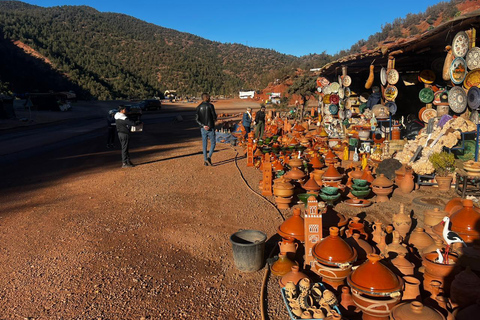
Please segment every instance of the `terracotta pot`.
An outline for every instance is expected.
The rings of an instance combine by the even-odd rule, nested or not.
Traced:
[[[388,320],[392,309],[400,302],[400,295],[393,297],[389,299],[383,299],[373,298],[362,294],[356,290],[352,289],[352,297],[355,304],[363,313],[362,320]]]
[[[401,183],[406,173],[406,170],[405,165],[401,165],[403,166],[398,169],[399,170],[395,170],[395,174],[396,176],[395,178],[395,182],[398,186]]]
[[[396,258],[392,259],[392,264],[399,270],[401,274],[406,276],[409,275],[413,275],[415,266],[414,264],[405,258],[406,254],[402,252],[398,254]]]
[[[404,239],[410,230],[412,222],[411,218],[409,215],[405,214],[405,208],[403,203],[401,203],[400,206],[399,213],[393,215],[393,220],[392,222],[394,227],[399,233]]]
[[[387,188],[389,188],[393,186],[393,182],[390,179],[386,178],[384,174],[381,174],[371,183],[372,187]]]
[[[305,177],[305,173],[296,167],[293,168],[285,174],[286,178],[288,178],[294,180],[299,180],[304,178]]]
[[[273,191],[274,196],[286,198],[293,196],[294,192],[294,187],[292,186],[293,187],[289,189],[279,188],[280,187],[275,188],[274,186]]]
[[[334,166],[335,165],[331,164],[328,167],[328,168],[321,178],[324,180],[338,180],[342,179],[343,175],[340,174]]]
[[[278,228],[278,234],[284,238],[294,238],[302,242],[305,240],[304,227],[304,219],[300,216],[301,212],[300,208],[296,207],[293,211],[293,216],[284,221]]]
[[[379,297],[383,297],[395,295],[400,293],[402,286],[402,281],[400,277],[396,275],[388,268],[380,262],[381,258],[378,254],[370,254],[367,256],[368,260],[361,265],[347,277],[348,284],[353,290],[370,296]]]
[[[318,154],[315,154],[310,161],[310,163],[314,169],[319,169],[323,167],[323,163],[322,163],[317,155]]]
[[[314,178],[318,185],[322,185],[322,177],[325,172],[324,170],[316,169],[311,173],[314,175]]]
[[[448,213],[437,208],[432,209],[434,210],[426,210],[424,213],[424,225],[427,227],[433,227],[439,223],[442,222],[443,216],[444,218],[447,214]]]
[[[435,239],[433,244],[430,245],[423,249],[421,253],[424,255],[428,253],[435,252],[438,248],[441,252],[444,247],[443,242],[443,241],[437,238],[438,239]]]
[[[300,159],[296,157],[293,157],[293,158],[289,160],[289,166],[293,168],[293,167],[297,167],[298,168],[303,166],[303,161]]]
[[[450,295],[452,302],[457,305],[460,309],[473,304],[480,298],[480,279],[468,266],[467,269],[457,274],[451,284]]]
[[[304,274],[305,273],[299,271],[299,267],[296,265],[291,267],[291,271],[289,272],[281,278],[279,279],[279,283],[282,288],[286,285],[287,282],[291,281],[297,285],[299,281],[304,278],[308,278],[308,276]]]
[[[389,200],[388,195],[392,193],[393,189],[393,187],[387,188],[372,187],[372,191],[376,194],[376,201],[377,203],[382,202],[388,202]]]
[[[337,161],[337,156],[333,153],[331,149],[328,149],[328,151],[326,155],[325,156],[325,163],[326,165],[335,164]]]
[[[453,178],[452,176],[442,177],[436,176],[435,179],[437,182],[438,187],[438,191],[443,191],[441,192],[448,191],[451,189],[451,185]]]
[[[417,300],[421,301],[420,288],[420,280],[412,276],[405,276],[403,277],[404,283],[404,290],[402,296],[402,301],[411,300]]]
[[[383,231],[381,222],[378,221],[374,223],[374,224],[372,227],[373,231],[372,232],[372,241],[373,241],[378,244],[381,240]]]
[[[421,302],[417,301],[408,302],[397,305],[392,311],[390,318],[392,320],[445,320],[445,317],[438,311],[427,306],[424,306]]]
[[[393,252],[398,254],[396,255],[403,254],[407,254],[408,252],[407,248],[399,242],[401,237],[397,230],[396,229],[393,233],[392,243],[391,243],[385,247],[385,256],[387,257],[389,256],[389,252]]]
[[[363,169],[362,171],[360,167],[355,167],[355,170],[350,171],[348,174],[349,177],[353,179],[361,179],[361,178],[363,175]]]
[[[463,208],[462,198],[458,197],[451,199],[446,205],[444,209],[445,213],[446,211],[449,217],[455,212]]]
[[[280,240],[278,243],[280,251],[280,252],[289,253],[296,253],[296,252],[298,248],[298,243],[296,243],[294,239],[287,239],[283,238],[281,242]]]
[[[314,178],[314,177],[313,173],[310,173],[310,178],[302,187],[303,189],[307,191],[307,193],[318,193],[318,192],[321,188],[317,183]]]
[[[427,247],[435,243],[432,237],[426,233],[425,233],[423,228],[417,227],[411,234],[409,240],[409,244],[413,245],[420,252],[421,252]]]
[[[356,217],[354,217],[348,224],[348,228],[345,233],[347,237],[351,237],[354,233],[358,233],[368,238],[368,234],[365,232],[364,228],[364,224],[360,222],[360,218]]]
[[[456,264],[458,260],[457,256],[449,255],[449,264],[441,264],[433,262],[437,259],[438,255],[437,253],[427,253],[423,258],[422,264],[425,268],[423,286],[424,290],[428,291],[433,294],[435,292],[431,284],[432,281],[434,280],[438,281],[442,283],[442,287],[444,292],[450,292],[450,286],[453,280],[454,274],[455,269],[456,271]]]
[[[278,209],[288,209],[290,206],[291,200],[292,202],[293,197],[284,198],[286,197],[280,197],[276,196],[275,199],[276,205]]]
[[[281,252],[277,261],[275,261],[271,267],[271,272],[273,275],[282,277],[291,271],[292,266],[298,266],[298,263],[295,262],[291,260],[287,257],[286,253]]]
[[[414,190],[415,186],[414,177],[411,172],[412,171],[407,171],[404,177],[400,183],[397,183],[397,184],[402,192],[402,193],[407,194],[411,193]]]
[[[371,183],[375,180],[372,174],[370,169],[368,167],[362,172],[364,172],[361,178],[361,179],[366,180],[370,183]]]
[[[344,286],[343,288],[342,286],[341,301],[340,303],[347,311],[350,306],[356,307],[355,302],[354,304],[353,298],[350,292],[350,288],[348,286]]]
[[[358,246],[352,245],[354,246],[350,245],[357,251],[357,261],[360,260],[363,262],[367,259],[367,255],[370,254],[375,253],[375,249],[366,241],[360,238],[360,234],[358,233],[354,233],[351,238],[347,238],[347,240],[351,239],[355,239],[354,240],[357,245]],[[347,242],[350,244],[348,241]]]
[[[475,240],[480,239],[480,231],[477,229],[480,222],[480,210],[473,207],[473,201],[466,199],[462,202],[464,207],[460,210],[452,214],[450,218],[451,224],[451,230],[457,233],[466,243],[470,243]]]

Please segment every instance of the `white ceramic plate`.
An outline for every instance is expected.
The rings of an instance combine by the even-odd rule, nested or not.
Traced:
[[[343,78],[343,83],[344,87],[348,87],[350,86],[352,81],[350,76],[346,75]]]
[[[461,31],[456,34],[452,42],[452,50],[455,57],[463,57],[466,55],[469,48],[469,38],[465,31]]]
[[[479,68],[480,68],[480,48],[478,47],[472,47],[468,52],[466,56],[466,62],[468,69],[473,70]]]
[[[383,67],[382,66],[380,73],[380,77],[381,83],[384,87],[387,83],[387,73],[385,68]]]
[[[390,69],[387,73],[387,82],[392,85],[394,85],[398,82],[399,78],[399,74],[397,70],[395,69]]]

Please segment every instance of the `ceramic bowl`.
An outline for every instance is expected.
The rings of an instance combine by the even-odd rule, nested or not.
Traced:
[[[304,203],[306,205],[307,205],[307,201],[310,196],[315,196],[313,197],[317,198],[317,195],[309,193],[302,193],[297,195],[298,199]]]
[[[358,186],[363,187],[367,186],[368,181],[363,179],[354,179],[353,181],[354,185]]]
[[[351,190],[351,192],[355,197],[359,198],[363,198],[369,195],[371,191],[369,190]]]
[[[322,200],[328,202],[328,203],[332,203],[339,199],[341,195],[340,193],[339,193],[335,195],[329,195],[322,193],[321,192],[320,196]]]
[[[368,186],[359,186],[354,184],[353,186],[352,184],[352,189],[357,191],[361,191],[370,190],[370,187]]]
[[[324,187],[321,189],[322,193],[323,193],[327,195],[334,195],[338,194],[338,190],[340,190],[336,187]]]

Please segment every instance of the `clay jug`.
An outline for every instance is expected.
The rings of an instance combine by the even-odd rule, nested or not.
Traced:
[[[286,274],[286,275],[279,279],[279,283],[282,288],[286,285],[287,282],[291,281],[297,285],[299,281],[304,278],[305,278],[309,277],[303,273],[299,271],[299,266],[296,265],[291,267],[291,271]]]
[[[356,306],[353,300],[352,296],[350,292],[350,288],[348,286],[344,286],[343,288],[342,286],[341,303],[341,304],[347,311],[349,307],[352,306],[355,308],[356,308]]]
[[[416,300],[421,301],[420,288],[420,280],[412,276],[405,276],[403,277],[404,281],[404,291],[402,297],[402,301],[409,300]]]
[[[297,249],[298,249],[298,243],[295,243],[294,239],[281,239],[283,240],[278,242],[278,243],[280,250],[280,252],[288,253],[292,253],[295,254]]]
[[[405,194],[408,194],[412,192],[415,186],[414,179],[414,177],[411,171],[409,170],[407,170],[404,177],[399,185],[398,185],[400,190]]]
[[[373,230],[372,235],[372,239],[376,244],[380,243],[382,235],[383,230],[382,229],[382,223],[378,221],[376,222],[375,222],[372,228]]]
[[[393,225],[395,229],[396,230],[397,230],[402,237],[405,238],[411,227],[412,222],[411,217],[404,212],[405,208],[403,203],[401,203],[399,213],[393,215]]]
[[[385,247],[384,252],[386,257],[389,257],[389,252],[393,252],[397,253],[397,255],[402,253],[407,254],[408,252],[407,248],[399,242],[401,237],[398,231],[396,229],[393,233],[392,243],[391,243]]]
[[[423,228],[417,227],[411,234],[409,240],[409,244],[413,245],[420,252],[421,252],[427,247],[435,243],[431,236],[426,233],[425,233]]]

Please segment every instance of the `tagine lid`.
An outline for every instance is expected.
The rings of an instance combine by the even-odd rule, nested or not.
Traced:
[[[314,177],[313,173],[310,173],[310,179],[303,185],[303,189],[304,189],[308,191],[317,191],[321,189],[321,188],[316,182],[314,178]]]
[[[382,173],[371,183],[372,186],[376,186],[384,188],[387,188],[393,186],[393,182],[389,179]]]
[[[300,241],[304,241],[305,236],[304,235],[304,220],[301,216],[301,212],[300,208],[296,207],[293,210],[293,215],[282,223],[278,228],[278,234],[284,238],[294,238]]]
[[[431,320],[445,320],[445,317],[438,311],[422,304],[420,301],[411,301],[413,302],[408,302],[400,304],[396,306],[392,309],[391,316],[392,320],[414,319]]]
[[[400,291],[403,284],[401,278],[396,275],[387,267],[380,262],[381,258],[378,254],[367,254],[367,260],[348,276],[347,281],[348,285],[352,288],[363,293],[376,296],[381,295],[385,296]]]
[[[314,245],[312,252],[313,256],[318,262],[323,264],[330,265],[338,266],[342,264],[347,264],[356,261],[357,257],[357,253],[355,249],[351,247],[348,243],[339,236],[339,229],[336,227],[329,227],[330,235]]]
[[[285,174],[286,178],[292,179],[293,180],[297,180],[302,179],[305,177],[305,173],[301,170],[296,167],[293,167],[292,169]]]
[[[330,161],[336,161],[337,157],[336,156],[331,149],[329,149],[325,157],[325,160]]]
[[[333,164],[330,164],[328,168],[324,174],[323,174],[322,178],[330,180],[338,180],[342,178],[342,176],[337,170],[334,166]]]
[[[474,201],[467,199],[462,200],[463,208],[459,210],[452,214],[450,218],[451,224],[451,230],[459,233],[466,234],[472,236],[476,238],[480,238],[479,232],[475,229],[477,224],[480,222],[480,212],[472,206]]]
[[[323,167],[323,163],[322,163],[317,155],[315,155],[311,158],[310,163],[314,169],[318,169],[322,167]]]

